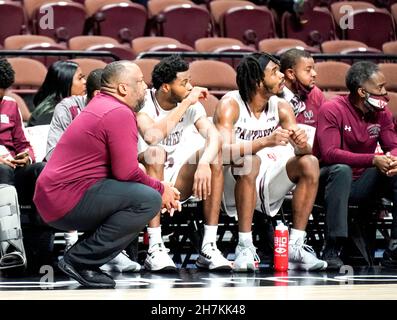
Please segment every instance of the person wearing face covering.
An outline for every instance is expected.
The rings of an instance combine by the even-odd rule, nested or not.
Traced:
[[[344,264],[340,258],[340,245],[348,235],[348,203],[367,208],[375,199],[374,195],[388,197],[393,202],[392,213],[393,217],[390,242],[383,255],[381,264],[386,267],[397,267],[397,134],[394,128],[392,113],[387,109],[388,98],[385,86],[385,77],[376,64],[364,61],[360,61],[352,65],[346,76],[346,84],[349,91],[349,96],[338,96],[326,102],[321,106],[318,116],[318,124],[313,151],[319,159],[323,170],[329,170],[328,178],[325,182],[327,192],[325,196],[326,217],[326,243],[323,256],[327,260],[335,263]],[[384,152],[384,156],[375,153],[378,142]]]
[[[283,53],[280,58],[280,70],[285,76],[285,86],[283,90],[284,95],[284,99],[288,101],[292,107],[298,124],[309,126],[313,128],[307,133],[309,137],[309,141],[313,141],[314,138],[315,128],[317,128],[318,114],[320,107],[326,100],[323,93],[315,84],[317,73],[314,67],[314,60],[310,54],[310,53],[304,50],[293,48]]]

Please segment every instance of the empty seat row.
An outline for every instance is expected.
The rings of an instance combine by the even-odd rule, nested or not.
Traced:
[[[114,38],[119,42],[128,42],[137,37],[153,34],[175,38],[185,45],[193,46],[196,39],[216,35],[238,39],[245,44],[257,44],[263,39],[277,37],[277,32],[273,13],[266,6],[258,6],[248,1],[236,0],[222,0],[209,2],[210,12],[204,6],[197,5],[188,0],[149,0],[147,9],[141,5],[127,1],[111,0],[86,0],[85,6],[68,0],[63,2],[47,3],[54,0],[25,0],[24,5],[32,33],[53,37],[57,42],[66,40],[78,35],[87,34],[106,35]],[[381,49],[382,44],[395,39],[395,30],[393,18],[387,10],[377,8],[371,4],[353,1],[347,2],[338,2],[331,5],[331,11],[323,7],[313,7],[309,1],[305,10],[297,16],[286,11],[281,18],[282,38],[297,38],[311,46],[320,44],[325,41],[340,38],[359,40],[374,48]],[[1,3],[0,15],[7,11],[9,22],[12,26],[0,32],[0,44],[8,35],[23,33],[29,24],[24,23],[24,12],[12,13],[18,6],[15,2],[6,1]],[[354,28],[345,28],[341,25],[340,4],[346,3],[354,9],[346,19],[354,20]],[[53,20],[49,19],[48,10],[52,10],[51,16]],[[367,21],[373,22],[370,26]]]

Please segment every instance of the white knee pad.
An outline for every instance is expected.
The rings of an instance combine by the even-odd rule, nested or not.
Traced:
[[[5,269],[26,266],[26,256],[23,244],[23,239],[20,218],[20,214],[17,194],[16,190],[13,186],[2,184],[0,184],[0,270]]]

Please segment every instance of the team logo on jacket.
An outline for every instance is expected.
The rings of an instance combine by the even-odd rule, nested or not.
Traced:
[[[308,111],[304,111],[304,114],[303,112],[305,119],[310,120],[312,119],[314,115],[312,110]]]
[[[380,124],[372,124],[367,127],[367,130],[370,137],[371,138],[375,138],[379,137],[380,131],[381,131]]]

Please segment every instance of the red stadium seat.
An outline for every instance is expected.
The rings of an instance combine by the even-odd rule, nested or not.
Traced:
[[[120,42],[130,43],[133,38],[144,36],[147,20],[147,13],[145,7],[139,4],[127,2],[122,2],[118,3],[108,4],[100,8],[94,13],[90,12],[95,8],[90,6],[89,14],[92,14],[87,22],[86,31],[91,28],[96,35],[100,35],[112,37]],[[87,1],[87,6],[91,2]]]
[[[26,30],[26,23],[25,16],[23,8],[20,4],[14,2],[8,1],[2,1],[0,4],[0,19],[1,23],[0,30],[0,48],[6,38],[12,35],[16,35],[24,33]]]

